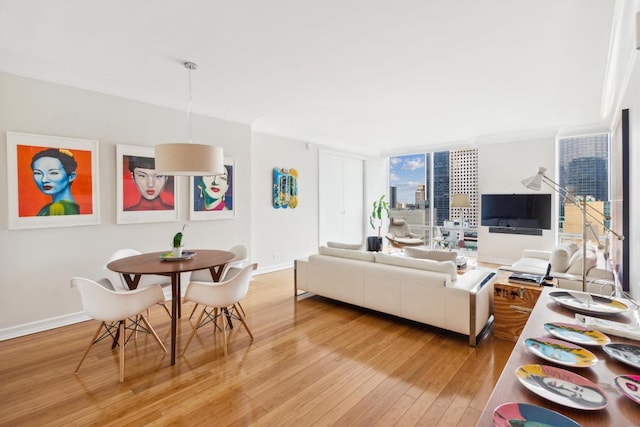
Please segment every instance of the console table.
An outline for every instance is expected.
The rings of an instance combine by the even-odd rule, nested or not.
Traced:
[[[616,376],[626,374],[639,374],[635,368],[612,359],[599,347],[586,347],[598,357],[599,361],[595,366],[588,368],[571,368],[555,365],[536,356],[528,351],[523,343],[526,338],[544,336],[549,336],[544,327],[545,322],[560,322],[575,323],[575,312],[557,304],[549,297],[549,293],[559,289],[543,288],[540,296],[514,348],[478,421],[478,426],[493,426],[493,414],[496,407],[508,402],[522,402],[545,407],[565,415],[584,426],[623,426],[640,425],[640,409],[638,405],[620,393],[612,382]],[[526,364],[544,364],[556,366],[569,370],[598,384],[605,392],[609,401],[606,409],[592,411],[575,409],[560,405],[538,396],[521,385],[515,374],[517,367]],[[639,342],[607,334],[614,343],[628,343],[638,345]],[[616,315],[608,318],[612,320],[631,323],[631,316]]]

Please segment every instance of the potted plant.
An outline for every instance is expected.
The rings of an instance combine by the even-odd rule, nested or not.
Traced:
[[[376,231],[375,221],[378,221],[377,230],[377,236],[369,236],[367,239],[367,251],[374,251],[378,252],[382,247],[381,229],[382,225],[383,214],[386,214],[387,219],[390,216],[388,207],[388,203],[385,199],[384,193],[379,199],[374,201],[373,204],[372,211],[369,218],[371,227]]]
[[[173,256],[176,257],[181,257],[182,255],[182,250],[183,246],[182,243],[183,233],[186,226],[186,225],[187,224],[183,225],[182,230],[174,235],[172,244],[173,252]]]

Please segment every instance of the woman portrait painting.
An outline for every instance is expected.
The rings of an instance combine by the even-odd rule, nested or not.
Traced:
[[[125,155],[123,158],[123,211],[149,211],[174,210],[174,178],[166,175],[157,174],[155,170],[155,159],[149,157],[133,156]]]
[[[18,145],[16,149],[18,165],[18,187],[19,217],[40,216],[54,216],[92,214],[91,152],[82,150]]]
[[[194,177],[193,194],[194,211],[226,211],[233,210],[233,166],[229,165],[225,165],[225,173],[221,175],[207,176],[200,176]]]

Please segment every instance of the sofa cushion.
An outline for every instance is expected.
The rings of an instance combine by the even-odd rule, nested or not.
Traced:
[[[403,251],[405,255],[412,258],[427,259],[438,261],[452,261],[456,263],[457,253],[453,251],[445,251],[433,250],[425,248],[413,247],[405,247]]]
[[[426,259],[420,259],[405,257],[394,256],[381,253],[375,253],[374,257],[376,263],[384,264],[430,271],[442,273],[449,275],[451,281],[457,280],[457,271],[455,262],[449,261],[437,261]]]
[[[334,248],[330,248],[322,245],[319,249],[319,254],[323,255],[339,257],[372,262],[374,261],[374,252],[369,252],[357,250]]]
[[[364,249],[362,244],[345,243],[328,241],[326,245],[327,247],[332,248],[342,249],[353,250],[360,250]]]

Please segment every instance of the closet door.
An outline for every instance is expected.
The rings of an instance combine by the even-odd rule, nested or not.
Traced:
[[[364,165],[363,160],[326,151],[319,151],[319,245],[325,245],[327,241],[334,241],[348,243],[363,243],[364,220],[363,215],[363,179]]]

